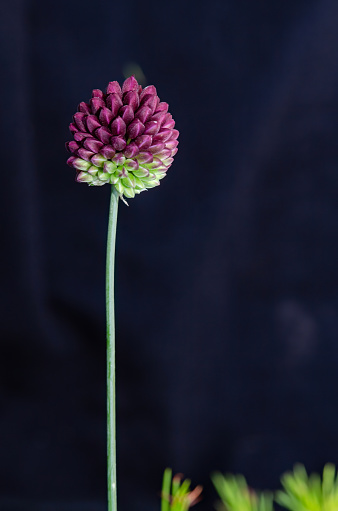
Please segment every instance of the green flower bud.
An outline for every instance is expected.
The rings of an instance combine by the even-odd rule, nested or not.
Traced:
[[[137,189],[142,190],[146,189],[146,185],[142,182],[142,180],[137,177],[134,177],[135,181],[135,192]]]
[[[119,182],[120,177],[119,177],[117,172],[113,173],[115,174],[110,175],[110,183],[114,185]]]
[[[121,181],[123,185],[126,189],[127,186],[127,188],[129,187],[133,188],[133,185],[131,180],[129,176],[128,178],[122,178]]]
[[[124,189],[124,194],[127,198],[131,198],[135,197],[135,192],[133,188],[128,188],[128,187]]]
[[[87,173],[95,177],[100,169],[99,168],[95,166],[91,166],[88,170]]]
[[[79,158],[77,158],[73,163],[73,167],[80,171],[86,171],[91,165],[91,163],[83,159]]]
[[[104,156],[98,153],[99,154],[95,154],[91,159],[91,161],[95,166],[102,167],[106,161],[106,157],[105,159]]]
[[[107,172],[111,174],[115,172],[117,167],[116,168],[116,164],[111,161],[106,161],[103,168],[105,173],[106,172]]]
[[[93,182],[93,177],[89,174],[85,172],[79,172],[77,176],[77,181],[80,182],[89,183]]]
[[[124,191],[124,187],[120,180],[115,184],[116,191],[117,190],[120,195],[123,195]]]
[[[98,174],[98,179],[99,177],[100,181],[105,182],[109,182],[110,180],[110,174],[103,171],[99,171]]]
[[[145,168],[140,166],[138,170],[133,171],[134,176],[139,177],[137,178],[142,178],[150,176],[149,175],[149,170]]]

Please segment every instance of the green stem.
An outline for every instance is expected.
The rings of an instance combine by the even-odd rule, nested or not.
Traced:
[[[116,466],[116,416],[115,383],[115,328],[114,305],[114,272],[115,250],[116,230],[119,196],[114,186],[112,186],[111,194],[109,218],[107,245],[106,276],[106,308],[107,330],[107,466],[108,488],[108,511],[117,511]]]

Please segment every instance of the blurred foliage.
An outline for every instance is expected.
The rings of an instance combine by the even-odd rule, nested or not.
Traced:
[[[244,477],[240,475],[232,475],[228,474],[224,475],[220,473],[214,473],[212,476],[212,480],[222,502],[221,509],[228,511],[273,511],[273,497],[271,493],[267,492],[258,494],[250,488],[248,486]]]
[[[202,490],[202,486],[198,486],[193,490],[190,489],[191,480],[187,479],[182,481],[182,477],[180,474],[176,475],[172,478],[172,473],[171,469],[167,468],[164,473],[163,479],[161,499],[161,511],[186,511],[193,505],[199,501]]]
[[[338,481],[335,466],[331,464],[326,464],[324,468],[322,478],[316,473],[308,475],[303,465],[296,465],[293,471],[283,475],[281,480],[284,490],[278,491],[276,495],[276,502],[285,508],[291,511],[338,511]]]
[[[294,467],[293,472],[287,472],[281,478],[283,489],[275,493],[275,501],[281,506],[290,511],[338,511],[338,478],[335,466],[331,464],[326,464],[324,468],[322,477],[316,473],[308,475],[304,466],[299,464]],[[266,492],[258,493],[249,488],[244,477],[240,475],[223,475],[220,473],[213,473],[212,480],[221,500],[219,508],[228,511],[273,511],[273,494]]]

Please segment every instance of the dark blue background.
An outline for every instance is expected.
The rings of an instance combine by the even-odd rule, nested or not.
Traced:
[[[168,465],[206,487],[200,510],[212,509],[215,496],[208,479],[212,470],[243,472],[252,486],[276,488],[280,474],[299,460],[310,470],[320,470],[326,461],[338,462],[338,341],[338,142],[338,5],[336,0],[271,1],[227,0],[154,2],[12,0],[1,6],[0,24],[2,185],[0,189],[1,228],[0,465],[0,510],[105,510],[105,249],[110,187],[94,188],[74,183],[74,171],[66,166],[65,141],[69,139],[68,126],[79,102],[88,100],[94,87],[104,89],[110,80],[123,80],[123,70],[140,65],[148,84],[156,85],[160,99],[168,102],[180,133],[179,153],[161,187],[137,197],[119,211],[116,271],[119,511],[158,511],[162,470]]]

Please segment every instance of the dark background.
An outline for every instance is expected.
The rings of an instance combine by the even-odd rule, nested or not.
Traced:
[[[2,185],[0,189],[1,227],[0,466],[0,510],[104,511],[106,494],[105,455],[105,251],[110,187],[94,188],[74,183],[74,171],[66,166],[65,140],[69,140],[68,125],[79,102],[89,100],[92,88],[105,88],[110,80],[121,80],[133,69],[145,84],[155,84],[161,99],[168,102],[180,133],[179,152],[162,186],[119,206],[116,284],[118,404],[118,494],[120,511],[158,511],[162,470],[168,465],[206,487],[200,511],[212,509],[216,497],[208,478],[213,469],[243,473],[253,487],[276,489],[280,474],[299,460],[310,470],[321,470],[326,461],[338,462],[338,337],[338,142],[338,5],[336,0],[263,0],[155,1],[13,0],[2,3],[0,21]]]

